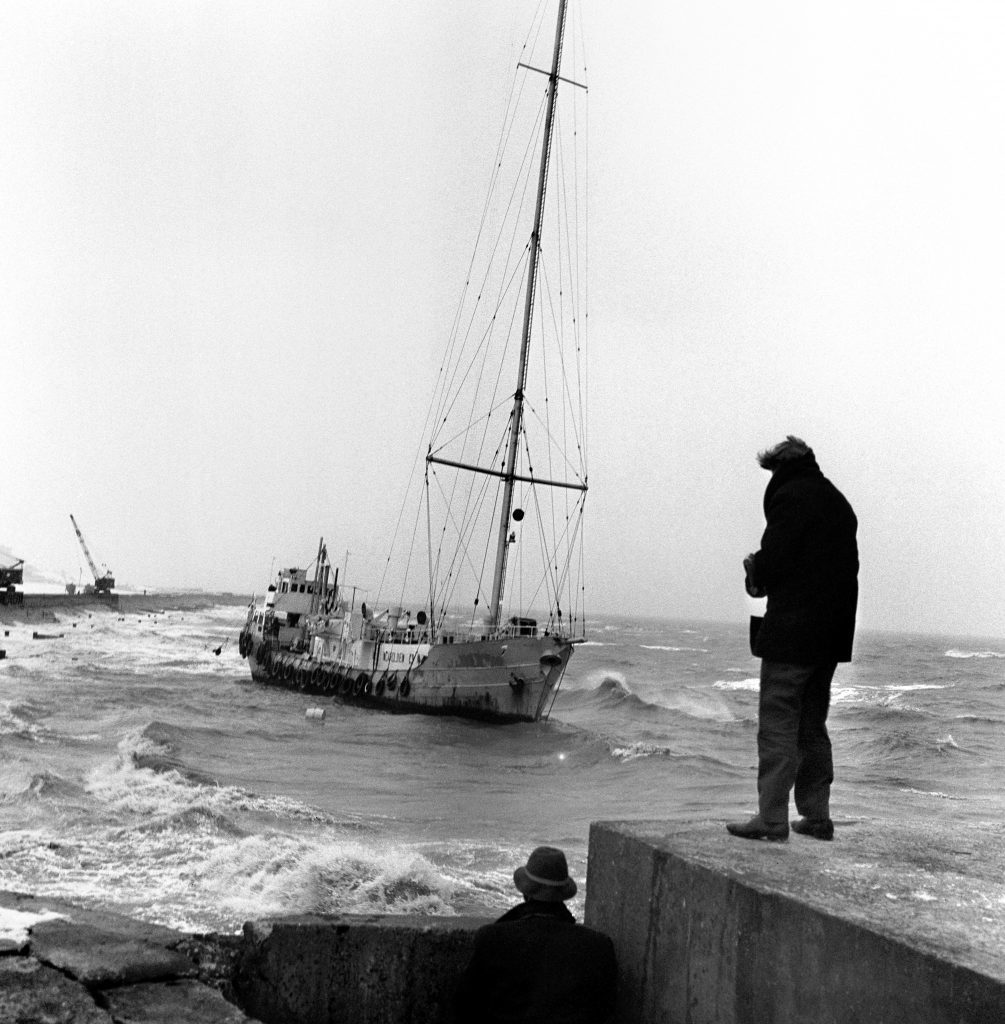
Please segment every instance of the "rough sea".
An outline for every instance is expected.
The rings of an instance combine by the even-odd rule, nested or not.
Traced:
[[[515,901],[512,871],[538,843],[562,845],[581,888],[571,908],[581,918],[590,821],[634,819],[723,822],[745,817],[755,810],[757,662],[747,651],[747,625],[597,616],[574,656],[548,722],[497,727],[458,719],[374,712],[252,683],[236,644],[246,607],[207,601],[167,611],[66,611],[47,621],[3,622],[0,667],[0,888],[61,897],[190,931],[237,931],[248,918],[307,911],[494,915]],[[1000,822],[1005,816],[1005,639],[859,632],[855,662],[837,669],[830,722],[837,774],[832,804],[838,843],[846,830],[882,828],[887,821]],[[34,630],[62,638],[31,639]],[[324,719],[306,715],[322,706]]]

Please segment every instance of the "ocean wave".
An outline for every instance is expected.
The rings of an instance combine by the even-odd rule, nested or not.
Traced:
[[[928,791],[910,787],[904,786],[899,788],[900,792],[950,801],[965,801],[965,797],[956,796],[940,791]]]
[[[560,696],[559,713],[580,714],[598,711],[608,717],[616,714],[619,721],[638,724],[644,722],[652,729],[664,724],[667,729],[679,726],[683,717],[694,719],[702,723],[712,722],[733,722],[737,720],[736,713],[724,701],[700,689],[688,687],[648,687],[644,696],[634,692],[620,674],[605,673],[598,684],[590,689],[582,688],[565,692]]]
[[[953,748],[940,745],[940,741],[926,729],[918,729],[912,724],[898,723],[899,727],[888,728],[884,731],[876,731],[872,725],[862,732],[843,736],[837,746],[846,751],[855,765],[866,766],[864,770],[881,770],[884,778],[891,782],[907,783],[912,780],[925,777],[924,772],[936,770],[933,764],[933,755],[947,755]]]
[[[760,686],[760,681],[757,677],[734,680],[719,680],[713,683],[713,688],[720,690],[733,691],[758,691]]]
[[[211,855],[199,872],[203,881],[218,893],[225,908],[242,917],[258,917],[294,913],[360,913],[450,915],[455,884],[418,852],[386,845],[379,850],[359,843],[324,840],[313,841],[276,833],[248,837]]]
[[[972,651],[956,649],[950,649],[945,652],[944,656],[948,658],[961,659],[998,659],[1005,658],[1005,653],[988,649],[982,650]]]
[[[657,645],[639,644],[640,647],[647,650],[655,650],[676,653],[683,653],[687,652],[694,653],[709,653],[707,648],[688,647],[665,645]]]
[[[649,700],[629,691],[623,698],[626,706],[647,720],[651,725],[655,722],[666,722],[669,727],[681,724],[682,716],[706,724],[710,722],[737,722],[737,714],[723,698],[708,693],[705,689],[686,686],[670,687],[662,687],[653,694],[648,694]]]
[[[138,738],[128,737],[125,742],[125,750],[138,768],[147,768],[157,773],[176,772],[188,781],[204,785],[216,786],[216,780],[211,776],[187,766],[177,751],[177,743],[182,731],[176,727],[156,720],[142,729]]]
[[[89,770],[84,781],[84,792],[130,822],[133,816],[142,817],[148,825],[173,819],[181,822],[184,813],[196,807],[205,807],[216,814],[233,810],[266,810],[270,798],[259,798],[236,787],[218,785],[202,773],[185,767],[174,750],[171,737],[177,731],[171,726],[155,722],[142,728],[132,730],[119,741],[115,757]]]
[[[920,683],[916,684],[908,684],[888,685],[883,688],[889,691],[901,691],[928,690],[947,689],[947,684],[933,684]]]
[[[128,733],[119,743],[116,756],[93,769],[85,777],[84,791],[132,824],[134,817],[142,818],[148,826],[160,821],[162,827],[168,827],[172,821],[185,825],[185,813],[197,808],[203,808],[195,816],[251,814],[316,825],[358,828],[355,823],[343,820],[289,797],[259,795],[237,787],[218,785],[203,774],[183,766],[172,748],[170,737],[178,730],[161,722]]]
[[[903,690],[915,689],[915,687],[837,687],[832,692],[832,705],[847,707],[851,709],[871,711],[876,710],[905,714],[928,715],[927,711],[908,703],[904,703]],[[916,687],[922,689],[926,687]]]
[[[591,673],[575,685],[564,683],[559,693],[559,700],[564,704],[573,704],[577,706],[605,699],[621,699],[632,694],[632,692],[623,674],[606,670],[600,670]]]
[[[196,876],[208,850],[232,843],[232,839],[188,833],[145,833],[127,830],[111,830],[92,818],[87,824],[28,829],[0,835],[0,850],[7,889],[38,892],[90,906],[95,905],[186,931],[235,930],[241,924],[221,913],[216,892],[206,898]]]
[[[146,832],[150,833],[176,831],[194,834],[216,834],[243,837],[249,834],[246,830],[237,825],[230,817],[219,810],[200,804],[192,805],[132,826],[130,830],[140,833]]]
[[[726,763],[710,756],[691,753],[683,753],[663,743],[645,740],[624,743],[612,743],[609,747],[610,756],[616,760],[626,763],[649,759],[659,760],[668,759],[679,761],[688,768],[694,768],[697,774],[706,774],[717,773],[729,767]]]
[[[609,675],[605,676],[601,683],[595,688],[595,692],[602,694],[608,694],[621,698],[628,697],[633,695],[632,691],[624,677],[620,675]]]
[[[82,791],[80,786],[51,771],[33,771],[26,765],[8,765],[0,774],[0,802],[11,802],[26,803],[41,800],[63,800],[79,796]]]
[[[601,694],[610,690],[622,690],[626,693],[630,691],[625,675],[615,670],[607,668],[594,668],[585,675],[577,678],[568,673],[563,680],[559,693],[562,698],[571,698],[581,700],[588,695],[594,695]]]
[[[33,719],[32,708],[28,705],[23,705],[6,702],[0,702],[0,736],[9,736],[24,739],[37,741],[40,737],[42,731]]]
[[[647,741],[637,741],[623,745],[610,747],[610,755],[619,761],[628,762],[642,758],[661,757],[669,757],[673,755],[669,747]]]

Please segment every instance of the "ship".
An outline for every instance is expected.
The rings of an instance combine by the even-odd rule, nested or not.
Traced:
[[[586,493],[586,374],[585,243],[585,84],[561,73],[569,0],[559,0],[549,67],[531,63],[540,24],[529,33],[500,136],[500,150],[525,127],[534,141],[516,146],[515,171],[508,178],[501,151],[495,158],[486,210],[499,209],[498,221],[483,211],[475,250],[431,401],[420,455],[415,516],[399,516],[402,556],[389,560],[376,595],[345,580],[347,566],[333,567],[323,536],[310,564],[280,569],[260,600],[253,598],[237,644],[254,680],[383,711],[460,716],[492,723],[535,722],[548,717],[575,647],[586,640],[583,529]],[[416,577],[422,574],[420,597],[405,600]],[[548,207],[549,177],[556,178],[555,199]],[[400,524],[412,521],[411,536]],[[564,102],[558,117],[560,84]]]

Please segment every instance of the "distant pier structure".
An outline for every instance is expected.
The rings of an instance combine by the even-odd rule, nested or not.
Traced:
[[[101,592],[49,593],[29,593],[11,588],[0,591],[0,607],[31,609],[75,609],[96,605],[118,611],[120,600],[118,593]]]

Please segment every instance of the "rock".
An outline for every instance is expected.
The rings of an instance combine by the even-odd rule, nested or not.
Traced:
[[[110,989],[103,994],[115,1024],[245,1024],[251,1019],[235,1006],[227,1002],[219,992],[194,980],[183,980],[161,983],[145,983]]]
[[[112,1017],[97,1005],[87,989],[63,976],[60,972],[44,965],[30,957],[2,957],[0,961],[0,1019],[6,1024],[112,1024]]]
[[[31,930],[27,950],[38,959],[61,970],[91,987],[97,987],[192,976],[196,973],[194,964],[177,949],[186,936],[171,929],[140,921],[112,912],[82,908],[62,900],[0,891],[0,919],[11,923],[10,939],[17,941],[16,925],[26,923]]]
[[[51,912],[42,913],[8,908],[0,904],[0,954],[18,953],[27,952],[29,931],[43,921],[56,918],[62,915]]]
[[[190,935],[102,910],[86,909],[61,900],[0,891],[0,952],[9,955],[0,957],[0,1024],[244,1024],[252,1019],[226,999],[231,993],[231,974],[241,946],[240,936]]]
[[[77,979],[92,988],[191,976],[195,974],[195,967],[186,956],[140,934],[125,934],[73,921],[55,920],[41,923],[32,929],[30,947],[34,956]]]
[[[61,899],[0,890],[0,908],[49,917],[60,917],[76,923],[90,925],[102,930],[113,932],[126,936],[134,936],[169,947],[176,945],[185,934],[163,926],[152,924],[110,911],[84,908]]]

